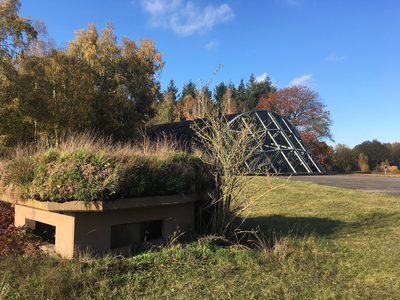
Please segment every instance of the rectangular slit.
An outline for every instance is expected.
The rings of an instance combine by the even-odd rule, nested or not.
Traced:
[[[161,238],[162,236],[162,230],[163,220],[156,220],[154,221],[149,221],[134,223],[117,225],[111,226],[111,243],[110,248],[113,249],[117,248],[130,246],[134,244]]]
[[[32,233],[40,237],[43,241],[54,245],[55,243],[55,237],[56,227],[52,225],[44,223],[38,221],[30,220],[26,219],[26,225],[27,223],[29,228],[33,229]]]

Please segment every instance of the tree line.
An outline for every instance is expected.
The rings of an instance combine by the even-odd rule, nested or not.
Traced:
[[[383,166],[391,167],[389,166],[398,167],[400,164],[400,142],[390,143],[382,143],[375,139],[371,141],[366,141],[356,146],[352,149],[343,144],[337,144],[334,149],[334,154],[332,164],[333,170],[338,172],[355,171],[381,171]]]
[[[0,142],[5,146],[11,146],[20,141],[31,142],[46,138],[57,141],[61,133],[66,131],[77,132],[88,130],[95,130],[118,139],[125,139],[131,136],[138,128],[153,118],[156,113],[155,104],[161,97],[161,87],[157,78],[163,68],[162,54],[156,49],[152,40],[143,38],[136,42],[124,37],[119,45],[111,23],[99,32],[95,25],[89,24],[86,29],[76,30],[74,39],[69,41],[64,48],[57,48],[52,39],[48,37],[46,24],[40,20],[34,21],[18,16],[20,5],[19,0],[7,0],[0,3]]]
[[[200,111],[204,106],[208,109],[218,109],[220,113],[225,115],[239,113],[257,109],[270,110],[278,113],[290,121],[298,131],[319,161],[326,168],[330,165],[334,149],[326,144],[327,139],[333,141],[330,129],[332,122],[329,112],[318,93],[310,87],[303,85],[298,85],[281,88],[274,86],[269,76],[258,82],[252,73],[246,85],[242,78],[239,85],[235,86],[231,81],[227,85],[223,82],[217,83],[212,92],[207,88],[197,88],[196,84],[191,81],[185,83],[180,94],[172,78],[163,94],[161,101],[157,103],[157,114],[151,124],[159,124],[189,120],[203,117],[204,112]]]
[[[48,34],[47,25],[42,21],[19,16],[20,0],[3,0],[0,4],[0,146],[11,147],[21,141],[31,143],[44,139],[49,139],[56,143],[63,132],[78,132],[93,130],[118,140],[130,139],[140,127],[156,124],[181,121],[204,117],[205,110],[218,109],[221,114],[232,114],[257,109],[265,109],[277,112],[292,122],[322,165],[326,167],[331,164],[333,149],[326,144],[326,140],[332,140],[330,129],[332,123],[329,112],[318,93],[310,87],[301,85],[281,88],[274,86],[269,76],[262,80],[257,80],[252,73],[246,84],[242,78],[237,86],[231,81],[227,84],[220,82],[211,92],[208,87],[198,87],[190,79],[179,92],[172,78],[163,92],[158,79],[165,63],[162,54],[155,47],[154,41],[150,39],[141,39],[135,42],[124,36],[120,44],[112,26],[109,22],[106,27],[100,30],[93,24],[88,24],[87,28],[75,31],[75,38],[67,42],[65,48],[58,47]]]

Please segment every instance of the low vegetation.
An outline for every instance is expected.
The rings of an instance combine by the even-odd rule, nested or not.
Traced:
[[[290,180],[286,185],[263,196],[251,210],[250,214],[237,237],[239,242],[235,243],[213,236],[204,237],[185,245],[172,243],[169,247],[137,250],[136,255],[131,257],[108,256],[103,258],[94,258],[87,255],[70,260],[66,260],[37,253],[33,259],[27,255],[8,255],[0,260],[0,298],[14,299],[58,299],[65,298],[88,299],[148,299],[161,298],[186,299],[190,298],[283,299],[398,299],[400,287],[400,197],[337,188]],[[277,185],[283,183],[282,179],[259,177],[252,183],[254,187],[266,184],[268,180],[275,180]]]
[[[88,134],[67,136],[58,146],[41,146],[33,152],[23,148],[18,150],[8,159],[0,160],[0,191],[16,193],[25,198],[31,198],[36,200],[62,202],[75,200],[87,202],[103,199],[115,199],[122,198],[192,193],[205,190],[211,187],[213,180],[210,174],[210,165],[203,162],[199,155],[177,151],[169,139],[152,143],[145,140],[135,144],[128,143],[120,144],[114,144],[98,137]]]

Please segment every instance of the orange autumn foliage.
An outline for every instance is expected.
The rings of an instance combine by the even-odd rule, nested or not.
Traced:
[[[305,85],[297,85],[279,89],[278,91],[269,93],[268,97],[264,95],[260,96],[257,109],[263,109],[276,112],[290,121],[299,132],[303,139],[310,148],[312,152],[326,170],[329,166],[333,153],[333,148],[327,145],[323,140],[327,138],[332,140],[330,133],[330,127],[332,123],[329,111],[325,110],[325,105],[317,92]]]

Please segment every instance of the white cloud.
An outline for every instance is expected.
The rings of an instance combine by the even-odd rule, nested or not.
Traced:
[[[144,10],[148,12],[152,15],[160,15],[176,10],[179,6],[181,4],[181,0],[174,0],[170,1],[166,0],[150,0],[152,1],[145,0],[141,0],[141,5]]]
[[[262,82],[266,80],[266,79],[269,75],[269,74],[265,72],[266,73],[264,73],[261,75],[256,77],[255,81],[258,82]]]
[[[155,27],[163,27],[167,29],[171,29],[180,36],[187,36],[192,34],[197,31],[200,32],[211,30],[215,24],[229,21],[235,16],[232,9],[226,4],[216,7],[209,5],[204,8],[197,6],[190,1],[185,4],[182,0],[141,0],[141,4],[143,11],[150,14],[150,24]]]
[[[302,85],[306,84],[306,81],[310,79],[312,76],[312,74],[307,74],[309,75],[304,75],[298,78],[294,78],[290,83],[289,86],[294,85]]]
[[[218,42],[215,40],[213,40],[204,47],[209,50],[210,50],[214,49],[218,47]]]
[[[343,56],[339,56],[335,53],[331,53],[326,59],[328,61],[339,61],[345,59],[345,57]]]

